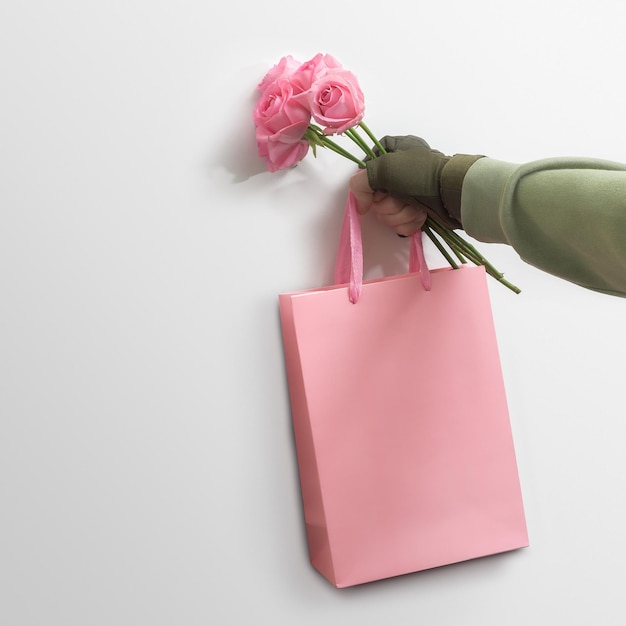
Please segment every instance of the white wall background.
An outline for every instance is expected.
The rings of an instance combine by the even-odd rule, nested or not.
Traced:
[[[626,161],[624,110],[625,15],[620,1],[567,1],[337,2],[317,6],[284,1],[235,3],[62,0],[3,3],[0,14],[0,622],[8,626],[269,624],[328,625],[428,624],[432,625],[622,624],[626,555],[624,362],[626,301],[569,285],[522,263],[510,248],[482,245],[483,252],[524,290],[518,297],[495,283],[490,287],[532,542],[525,550],[338,592],[308,566],[277,312],[277,293],[329,283],[350,165],[327,152],[286,173],[269,175],[256,155],[251,115],[258,80],[285,53],[305,61],[319,51],[331,53],[359,76],[367,99],[367,122],[379,134],[419,134],[443,152],[477,152],[516,162],[551,156],[582,155]],[[366,219],[367,273],[371,277],[403,269],[405,243]]]

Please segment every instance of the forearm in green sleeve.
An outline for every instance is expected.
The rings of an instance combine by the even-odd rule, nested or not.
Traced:
[[[482,157],[466,173],[463,183],[461,201],[461,221],[467,234],[480,241],[510,244],[525,261],[547,272],[590,289],[626,297],[626,165],[609,161],[572,158],[548,159],[519,165]]]

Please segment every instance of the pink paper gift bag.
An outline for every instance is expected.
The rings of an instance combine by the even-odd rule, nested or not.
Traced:
[[[360,226],[352,201],[348,202],[338,257],[336,286],[279,295],[286,365],[310,559],[313,566],[336,587],[345,587],[520,548],[529,544],[502,373],[484,269],[480,266],[428,271],[422,257],[420,236],[413,236],[410,272],[405,275],[361,282]]]

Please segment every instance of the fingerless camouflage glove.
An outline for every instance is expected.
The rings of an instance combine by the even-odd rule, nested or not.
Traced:
[[[402,198],[411,198],[424,206],[428,213],[437,217],[449,227],[455,229],[462,228],[461,217],[461,192],[464,177],[468,170],[482,155],[472,155],[458,154],[451,157],[430,148],[426,141],[416,136],[386,136],[380,141],[387,152],[367,161],[366,165],[369,184],[372,189],[387,192],[394,196]]]

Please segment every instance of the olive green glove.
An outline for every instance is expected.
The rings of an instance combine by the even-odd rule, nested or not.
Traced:
[[[407,136],[386,136],[380,141],[387,152],[367,161],[366,165],[369,184],[372,189],[387,192],[396,197],[411,198],[424,206],[429,214],[433,215],[452,229],[462,228],[461,217],[461,192],[463,180],[467,171],[476,160],[480,159],[483,155],[467,155],[459,154],[451,157],[432,149],[423,139],[410,135]]]

